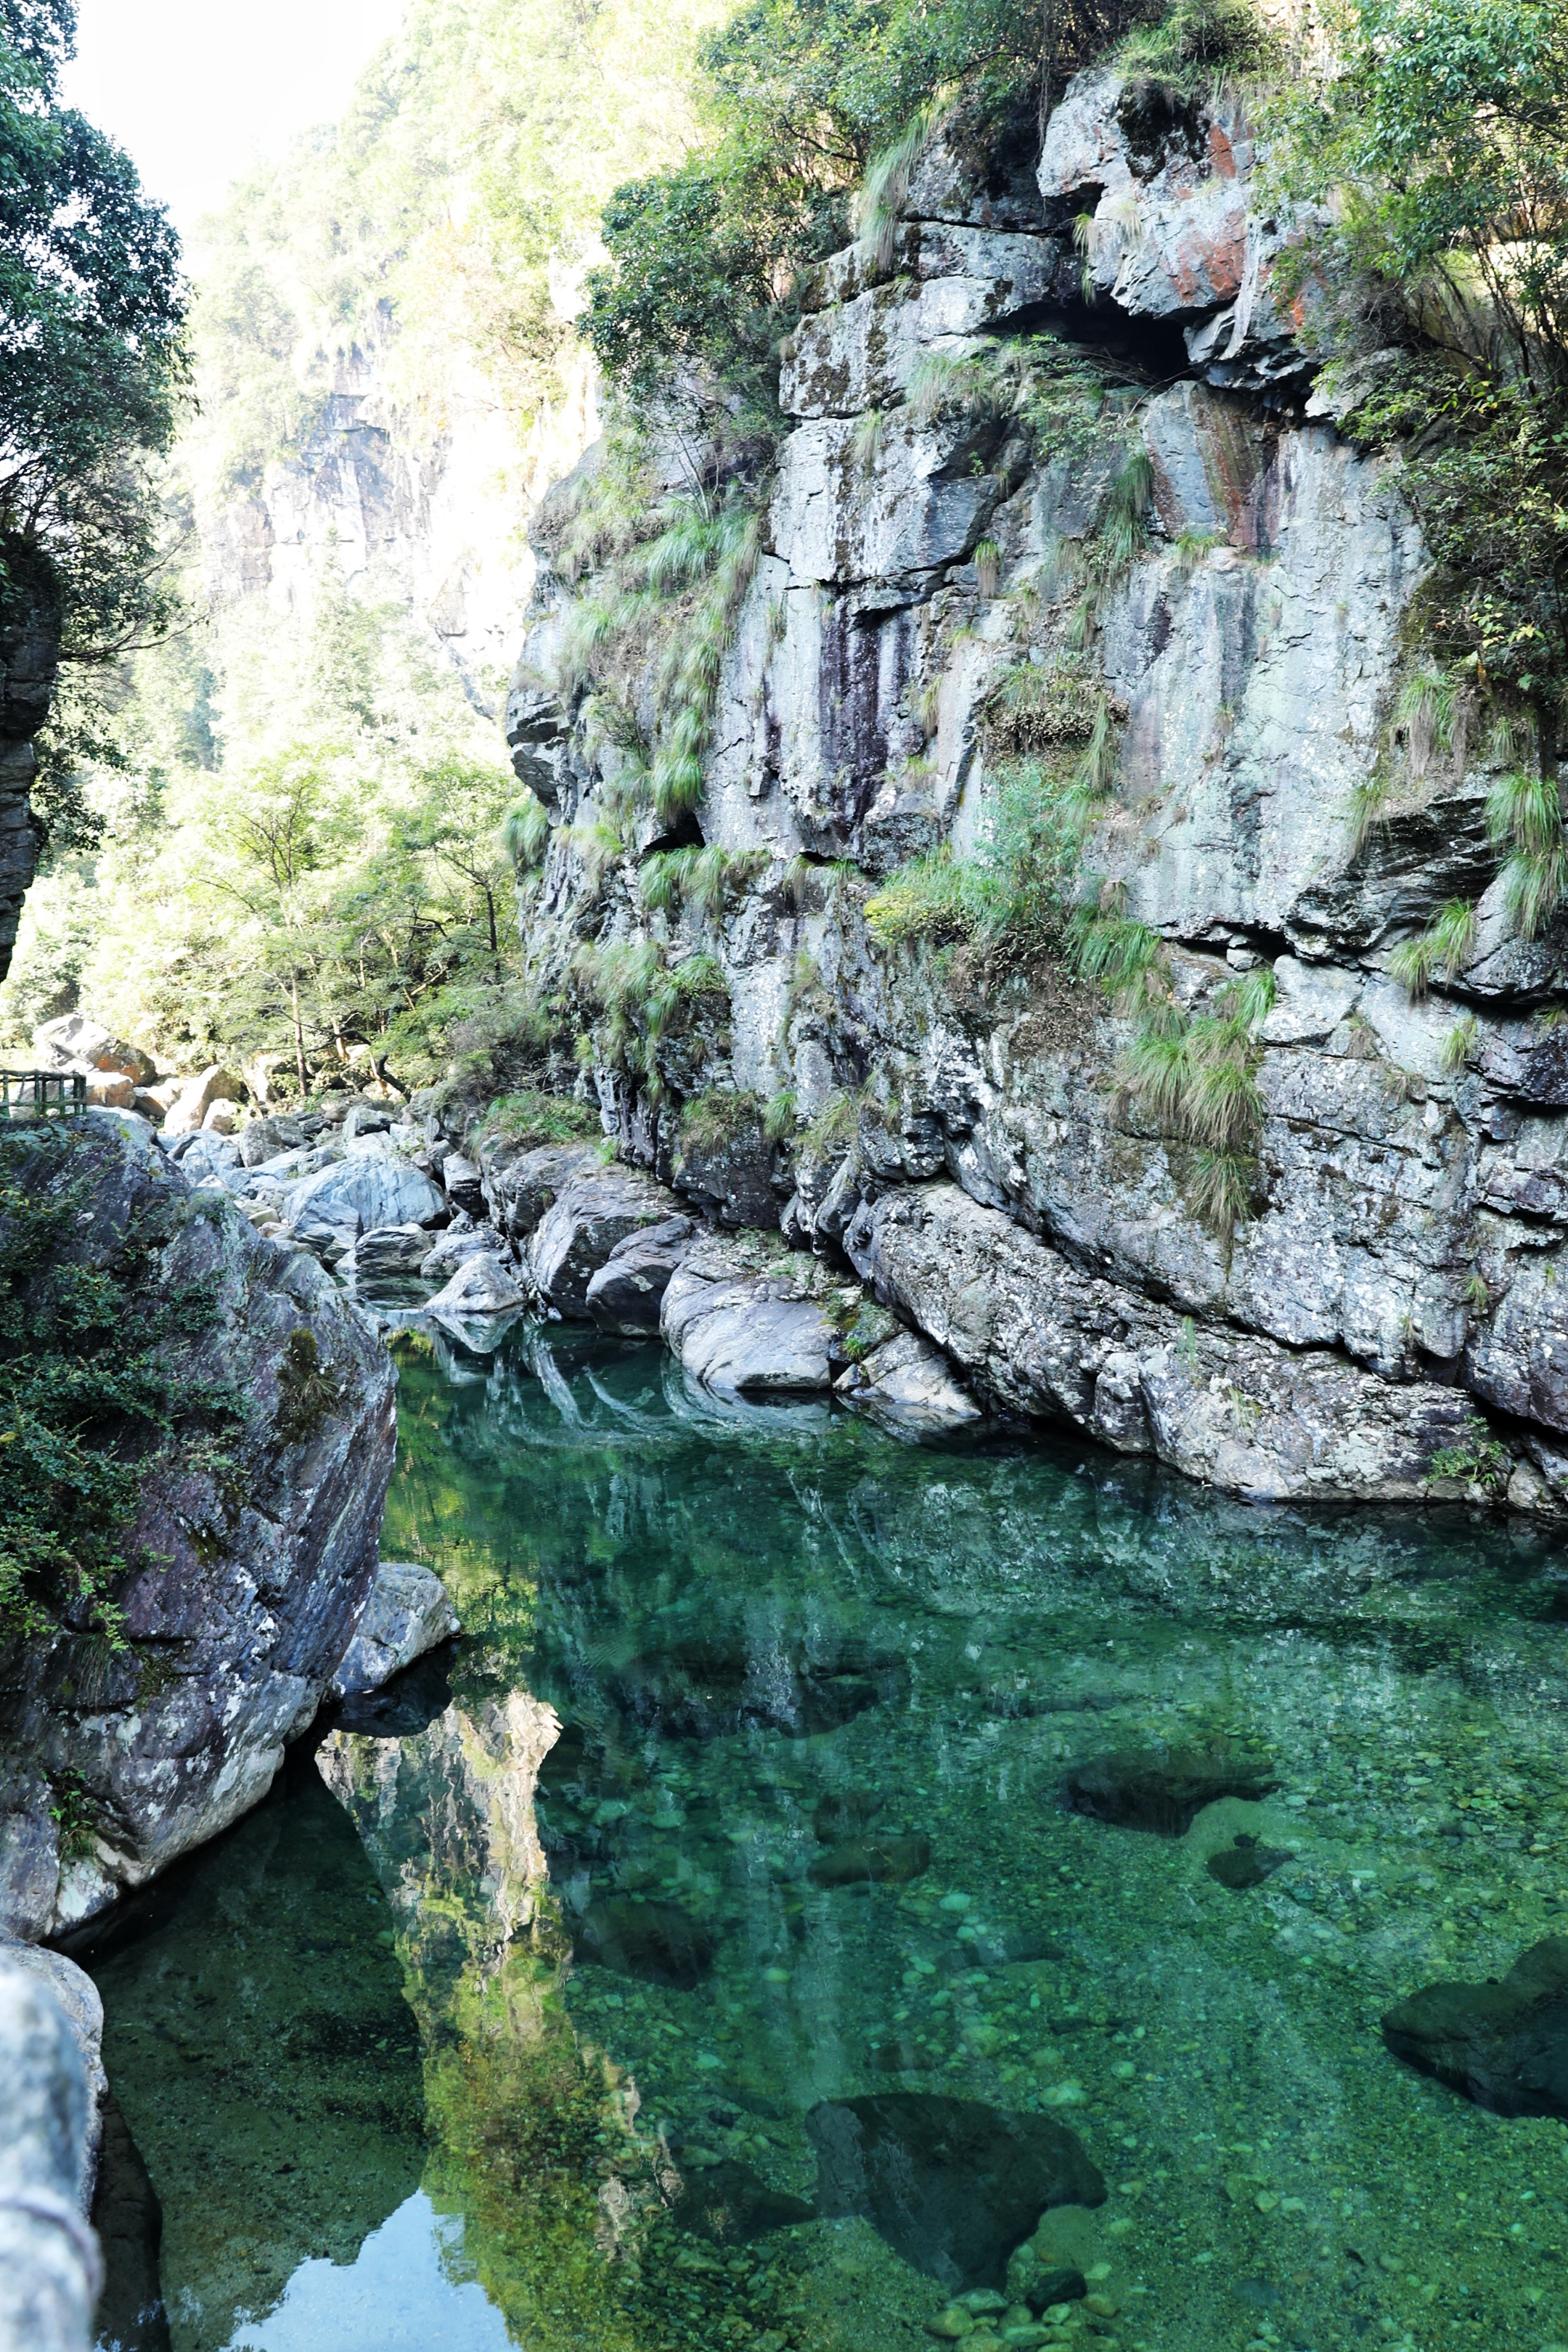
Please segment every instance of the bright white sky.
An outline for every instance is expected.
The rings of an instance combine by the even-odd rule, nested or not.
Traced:
[[[166,205],[187,241],[202,215],[219,205],[231,181],[255,159],[277,154],[295,133],[339,116],[360,69],[401,18],[405,0],[79,0],[79,53],[66,78],[64,96],[130,152],[149,194]]]

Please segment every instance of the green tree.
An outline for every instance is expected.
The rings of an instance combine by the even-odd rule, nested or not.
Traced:
[[[73,46],[72,0],[5,0],[0,8],[0,593],[12,612],[45,602],[63,626],[68,656],[99,661],[133,641],[164,609],[156,561],[156,513],[139,459],[168,446],[184,371],[177,240],[163,211],[144,198],[129,159],[79,114],[58,105],[58,76]]]
[[[605,373],[641,403],[692,362],[764,407],[771,404],[778,344],[794,322],[801,272],[848,240],[855,192],[898,204],[925,133],[939,111],[973,152],[1033,163],[1043,95],[1151,12],[1145,0],[747,0],[700,46],[698,89],[703,135],[698,151],[660,173],[617,188],[602,216],[609,265],[593,275],[584,331]]]

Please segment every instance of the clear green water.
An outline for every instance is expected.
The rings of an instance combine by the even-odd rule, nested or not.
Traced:
[[[397,1717],[300,1751],[268,1804],[179,1873],[93,1965],[107,2004],[109,2071],[163,2199],[164,2289],[177,2352],[369,2352],[397,2346],[909,2351],[949,2296],[864,2219],[818,2218],[813,2105],[874,2092],[956,2095],[1071,2127],[1110,2187],[1104,2204],[1056,2225],[1092,2292],[1054,2320],[984,2315],[970,2339],[1182,2352],[1255,2346],[1541,2347],[1568,2338],[1563,2124],[1489,2116],[1388,2055],[1377,2022],[1389,2002],[1439,1977],[1488,1978],[1568,1918],[1568,1756],[1562,1738],[1568,1581],[1557,1549],[1491,1518],[1254,1512],[1082,1448],[1019,1442],[914,1448],[817,1406],[727,1407],[689,1395],[658,1350],[515,1330],[492,1360],[404,1346],[401,1460],[383,1551],[441,1569],[467,1626],[445,1683],[426,1674]],[[1277,1791],[1167,1838],[1065,1811],[1059,1788],[1071,1763],[1117,1748],[1220,1740],[1270,1759]],[[825,1858],[858,1833],[926,1868],[897,1884],[823,1883]],[[1292,1857],[1261,1885],[1233,1893],[1204,1865],[1239,1829]]]

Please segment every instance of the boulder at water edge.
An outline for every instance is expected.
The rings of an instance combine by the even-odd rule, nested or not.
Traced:
[[[102,2268],[97,2242],[85,2217],[81,2190],[96,2116],[93,2094],[72,2029],[54,1990],[32,1967],[0,1949],[0,2352],[85,2352],[92,2340],[89,2321]]]
[[[438,1576],[421,1564],[381,1562],[356,1631],[330,1685],[338,1697],[374,1691],[425,1654],[460,1631],[457,1613]]]
[[[658,1338],[662,1300],[670,1279],[690,1248],[696,1230],[689,1217],[676,1216],[627,1235],[613,1248],[603,1267],[590,1279],[585,1295],[589,1312],[602,1329],[627,1337]]]
[[[214,1390],[225,1402],[216,1420],[180,1422],[142,1461],[134,1513],[119,1546],[130,1568],[115,1591],[128,1646],[106,1656],[96,1634],[68,1623],[12,1653],[0,1699],[0,1927],[30,1939],[68,1928],[226,1826],[267,1794],[289,1739],[308,1726],[356,1627],[374,1575],[381,1514],[395,1453],[395,1374],[377,1335],[310,1256],[258,1237],[226,1192],[194,1192],[141,1124],[91,1113],[76,1131],[27,1138],[23,1179],[40,1199],[80,1192],[83,1206],[54,1258],[27,1279],[44,1281],[58,1262],[109,1275],[125,1289],[127,1327],[173,1296],[200,1305],[192,1328],[163,1339],[158,1352],[179,1393]],[[91,1826],[89,1853],[62,1858],[48,1790],[70,1775]]]
[[[472,1255],[464,1261],[427,1305],[431,1313],[468,1316],[507,1313],[521,1307],[527,1302],[509,1261],[494,1253]]]

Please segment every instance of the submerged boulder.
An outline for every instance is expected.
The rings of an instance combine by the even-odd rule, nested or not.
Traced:
[[[1263,1884],[1294,1856],[1289,1850],[1268,1846],[1246,1832],[1237,1835],[1233,1844],[1208,1855],[1205,1864],[1207,1874],[1232,1892],[1245,1892]]]
[[[864,2216],[903,2260],[951,2289],[1002,2288],[1010,2254],[1035,2229],[1044,2210],[1057,2205],[1099,2206],[1107,2195],[1104,2179],[1072,2131],[1041,2116],[1002,2112],[978,2101],[918,2093],[892,2093],[819,2104],[806,2115],[806,2128],[817,2156],[820,2210],[828,2217]]]
[[[857,1884],[904,1883],[921,1875],[929,1868],[931,1851],[930,1839],[921,1832],[863,1838],[835,1846],[813,1862],[806,1874],[814,1885],[827,1887]]]
[[[1394,2055],[1439,2080],[1488,2111],[1512,2116],[1568,2116],[1568,1937],[1550,1937],[1524,1951],[1505,1978],[1480,1984],[1440,1983],[1425,1988],[1387,2011],[1381,2021],[1384,2043]]]
[[[1116,1825],[1141,1829],[1173,1837],[1183,1836],[1201,1809],[1223,1798],[1261,1799],[1278,1785],[1277,1776],[1259,1759],[1244,1758],[1222,1749],[1203,1750],[1118,1751],[1082,1760],[1069,1768],[1061,1788],[1067,1809]]]
[[[670,1737],[708,1740],[752,1725],[773,1728],[799,1737],[838,1727],[904,1687],[908,1675],[901,1659],[849,1645],[821,1656],[792,1656],[781,1649],[757,1648],[717,1635],[695,1638],[631,1661],[611,1679],[611,1693],[633,1718]]]
[[[674,1905],[611,1895],[589,1904],[573,1942],[577,1957],[644,1981],[689,1990],[701,1981],[712,1969],[716,1949],[713,1938],[701,1925]]]
[[[721,2245],[743,2245],[770,2231],[816,2219],[816,2208],[797,2196],[768,2187],[748,2166],[728,2159],[699,2166],[686,2159],[684,2150],[676,2150],[676,2176],[662,2185],[670,2215],[681,2228]]]

